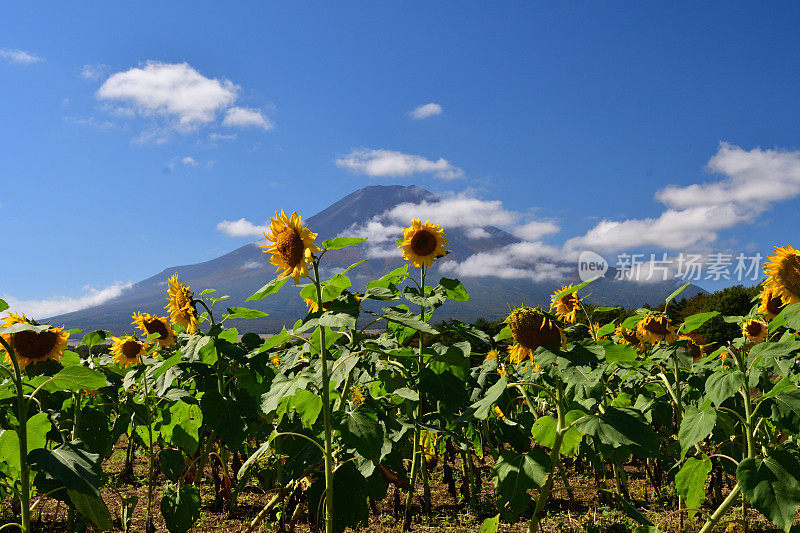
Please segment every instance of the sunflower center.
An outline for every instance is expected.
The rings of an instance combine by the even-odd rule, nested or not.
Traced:
[[[781,283],[787,289],[794,295],[800,295],[800,256],[794,253],[785,256],[781,262],[777,275]]]
[[[156,333],[160,335],[160,340],[166,340],[169,336],[169,332],[163,322],[159,320],[152,320],[150,321],[145,321],[144,323],[145,329],[148,335]]]
[[[784,307],[783,302],[781,297],[776,295],[772,295],[767,299],[766,308],[769,314],[775,315],[779,314]]]
[[[626,341],[633,344],[638,344],[639,340],[634,331],[626,328],[621,331],[622,338]]]
[[[519,310],[513,315],[509,321],[509,326],[512,334],[516,342],[522,346],[530,350],[534,350],[540,346],[545,345],[556,347],[561,346],[561,338],[558,329],[546,316],[527,310]]]
[[[276,248],[286,263],[293,267],[300,264],[304,256],[304,245],[302,239],[296,230],[288,228],[277,235]]]
[[[757,337],[761,334],[762,330],[762,325],[757,322],[751,322],[746,325],[746,329],[748,336],[753,337]]]
[[[412,237],[410,245],[415,254],[419,256],[426,256],[431,254],[436,250],[437,244],[436,237],[426,230],[420,230]]]
[[[670,334],[670,331],[668,330],[666,321],[664,320],[653,319],[649,321],[645,324],[645,329],[649,332],[656,335],[664,337]]]
[[[35,360],[44,359],[57,345],[59,337],[56,332],[46,331],[38,333],[31,331],[23,331],[15,334],[13,338],[14,345],[14,349],[19,355],[28,359]]]
[[[139,343],[133,340],[127,340],[122,346],[122,353],[125,358],[129,359],[133,359],[137,358],[141,348]]]

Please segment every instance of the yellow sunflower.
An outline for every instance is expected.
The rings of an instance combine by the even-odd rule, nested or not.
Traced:
[[[659,342],[673,342],[678,338],[675,327],[672,325],[671,321],[666,315],[654,314],[648,314],[638,322],[636,329],[636,333],[640,341],[655,345]]]
[[[763,264],[765,273],[768,277],[765,283],[765,288],[770,289],[777,296],[781,297],[784,304],[800,303],[800,252],[791,246],[784,247],[776,247],[774,256],[769,257],[769,262]]]
[[[354,405],[359,406],[363,405],[365,400],[365,396],[362,388],[359,384],[353,387],[351,394],[351,400]]]
[[[742,334],[749,342],[756,343],[763,341],[766,337],[768,333],[768,327],[767,323],[760,319],[748,319],[742,325]]]
[[[580,299],[575,291],[560,298],[556,297],[565,291],[572,289],[573,284],[570,285],[564,286],[559,290],[554,293],[551,297],[551,308],[555,308],[555,314],[560,318],[568,322],[573,323],[576,321],[576,315],[580,307]]]
[[[304,302],[308,308],[310,313],[314,313],[319,310],[319,306],[316,300],[312,299],[304,298]],[[323,302],[323,311],[326,311],[330,305],[330,302]]]
[[[417,219],[413,219],[410,226],[403,229],[404,235],[404,239],[399,245],[402,249],[402,254],[405,259],[412,262],[419,267],[430,267],[435,259],[441,256],[445,255],[445,245],[448,244],[445,234],[438,224],[434,224],[429,221],[422,223]]]
[[[493,406],[493,412],[497,417],[501,419],[505,419],[506,417],[502,410],[497,406]]]
[[[300,277],[307,277],[309,273],[307,264],[312,261],[312,253],[322,250],[313,244],[317,234],[302,226],[301,216],[294,212],[288,217],[283,210],[274,218],[270,218],[270,226],[269,235],[264,231],[264,237],[273,243],[262,247],[264,253],[271,253],[270,263],[278,267],[276,271],[281,279],[290,275],[297,286]]]
[[[164,307],[169,311],[172,322],[184,328],[188,334],[196,333],[198,320],[197,313],[193,300],[194,294],[189,288],[178,281],[178,274],[176,273],[169,278],[168,297],[168,304]]]
[[[276,355],[269,360],[276,369],[280,367],[281,361],[281,357],[280,355]]]
[[[688,335],[679,334],[679,340],[686,341],[685,349],[686,349],[688,355],[695,361],[701,358],[704,354],[703,347],[692,337]]]
[[[621,343],[633,346],[638,346],[640,342],[639,338],[638,338],[634,329],[626,328],[619,324],[615,330],[615,334],[618,336]]]
[[[780,295],[775,293],[770,287],[764,287],[760,294],[760,301],[758,311],[766,316],[770,319],[775,317],[785,307],[785,303],[783,299]]]
[[[50,359],[58,361],[67,347],[69,333],[65,331],[64,327],[52,327],[40,332],[30,331],[22,331],[15,333],[2,335],[5,341],[11,345],[19,365],[24,369],[29,364]],[[2,319],[3,327],[9,327],[15,324],[22,323],[32,324],[30,320],[24,315],[18,315],[10,313]],[[12,364],[11,356],[6,352],[5,363]]]
[[[426,462],[430,462],[436,459],[438,451],[437,449],[438,435],[428,431],[423,430],[420,435],[419,443],[424,455]]]
[[[497,350],[493,349],[490,349],[486,356],[486,359],[498,359],[499,354]]]
[[[541,346],[559,347],[566,348],[566,339],[561,329],[545,314],[538,308],[521,307],[512,311],[506,320],[508,324],[515,343],[509,350],[510,361],[518,364],[528,357],[533,363],[533,355],[536,349]]]
[[[120,338],[111,337],[113,342],[110,351],[113,357],[113,361],[117,363],[120,367],[125,368],[129,367],[140,362],[141,358],[147,353],[147,345],[131,336],[124,336]]]
[[[137,312],[132,316],[133,320],[132,324],[138,328],[147,336],[157,333],[161,336],[155,342],[162,347],[168,347],[175,344],[175,337],[174,332],[170,326],[167,317],[160,317],[146,313]]]

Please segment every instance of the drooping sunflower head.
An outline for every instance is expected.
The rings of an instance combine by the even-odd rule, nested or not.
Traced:
[[[264,237],[272,243],[262,247],[264,253],[271,253],[270,262],[277,267],[276,273],[282,278],[289,276],[293,278],[295,286],[299,283],[299,278],[309,276],[308,265],[312,259],[312,253],[322,250],[314,244],[317,234],[302,226],[301,216],[294,212],[289,217],[282,209],[281,213],[276,212],[275,218],[270,218],[270,226],[269,235],[264,231]]]
[[[168,279],[168,304],[164,307],[169,311],[172,322],[184,328],[188,334],[194,334],[197,330],[198,319],[194,301],[194,294],[188,287],[178,281],[178,274],[176,273]]]
[[[541,346],[560,347],[564,348],[566,344],[566,339],[562,331],[554,321],[538,308],[521,307],[513,310],[506,320],[515,343],[509,350],[510,359],[513,363],[518,363],[529,357],[532,363],[535,350]]]
[[[51,327],[43,331],[20,331],[16,333],[2,335],[3,339],[10,344],[20,367],[25,368],[30,364],[50,359],[58,361],[67,347],[69,333],[62,327]],[[10,313],[1,320],[6,328],[19,323],[33,323],[26,316]],[[5,362],[12,364],[10,354],[6,353]]]
[[[112,341],[112,345],[110,349],[113,361],[117,363],[120,367],[125,368],[129,367],[140,362],[142,357],[147,354],[147,345],[131,336],[124,336],[122,337],[111,337]]]
[[[680,334],[678,340],[685,341],[685,348],[689,356],[695,361],[699,359],[704,355],[704,351],[702,346],[692,337],[688,335]]]
[[[444,231],[440,228],[438,224],[434,224],[429,221],[423,223],[417,219],[413,219],[410,226],[403,229],[404,235],[404,239],[399,245],[402,249],[402,254],[405,259],[413,262],[415,266],[422,267],[430,267],[435,259],[446,254],[445,245],[448,244]]]
[[[768,333],[768,326],[766,322],[760,319],[748,319],[742,325],[742,334],[749,342],[756,343],[763,341],[766,337]]]
[[[760,294],[760,299],[758,311],[766,316],[770,319],[775,318],[785,306],[783,298],[772,289],[769,287],[764,287]]]
[[[551,309],[555,308],[555,314],[560,318],[568,322],[573,323],[576,321],[576,315],[580,307],[580,299],[575,291],[559,298],[558,295],[573,288],[572,284],[567,286],[564,286],[559,290],[554,293],[551,297]]]
[[[648,314],[638,322],[636,329],[636,334],[640,341],[650,344],[656,344],[660,342],[674,342],[677,338],[676,328],[672,324],[671,320],[665,315],[657,314]]]
[[[351,401],[354,405],[359,406],[363,405],[365,401],[365,396],[361,385],[357,385],[352,388],[351,394]]]
[[[765,283],[765,288],[771,289],[775,295],[780,296],[785,304],[796,303],[800,302],[800,252],[791,246],[784,247],[776,247],[774,256],[769,257],[769,262],[764,263],[764,272],[768,277]]]
[[[148,336],[157,333],[161,336],[154,341],[161,347],[168,347],[175,344],[175,337],[174,332],[170,326],[167,317],[160,317],[146,313],[137,312],[132,316],[133,320],[132,324],[142,331],[144,335]]]
[[[633,346],[638,346],[640,343],[640,341],[636,334],[636,330],[623,327],[620,323],[615,330],[615,334],[618,336],[621,343]]]

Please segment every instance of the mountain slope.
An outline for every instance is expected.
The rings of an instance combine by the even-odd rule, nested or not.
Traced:
[[[257,243],[251,243],[207,262],[168,268],[157,274],[138,283],[118,297],[103,304],[47,319],[52,322],[86,330],[106,329],[116,333],[132,332],[131,315],[137,311],[165,314],[167,278],[177,272],[181,280],[198,293],[207,288],[218,289],[214,296],[229,295],[230,299],[218,305],[255,307],[270,313],[269,318],[247,321],[237,321],[236,326],[240,331],[271,332],[305,314],[306,309],[298,295],[298,289],[290,286],[260,302],[245,304],[246,298],[274,277],[275,268]],[[435,202],[435,195],[417,186],[370,186],[358,190],[305,220],[306,225],[320,234],[317,242],[337,236],[354,226],[361,225],[401,203]],[[546,305],[556,287],[554,282],[535,283],[529,280],[486,277],[461,278],[471,295],[469,302],[450,303],[438,310],[435,319],[454,318],[470,322],[481,316],[489,319],[500,318],[507,313],[509,304]],[[677,280],[645,284],[616,281],[608,277],[593,284],[591,302],[635,306],[645,303],[659,303],[680,284]],[[489,250],[520,241],[516,237],[495,227],[485,227],[490,238],[472,239],[460,228],[446,228],[451,255],[446,258],[462,260],[477,252]],[[402,264],[403,260],[396,257],[372,258],[349,273],[357,290],[367,282]],[[326,254],[323,266],[329,271],[345,268],[351,264],[364,258],[367,249],[360,245]],[[689,297],[703,290],[690,286],[682,295]],[[434,269],[428,279],[438,279],[438,274]]]

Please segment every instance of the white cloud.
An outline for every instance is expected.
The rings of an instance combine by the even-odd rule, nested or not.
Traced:
[[[186,156],[181,159],[181,161],[184,165],[191,166],[196,166],[199,164],[193,157],[189,156]]]
[[[731,228],[743,223],[752,223],[774,203],[791,199],[800,195],[800,152],[796,151],[753,149],[749,151],[723,142],[719,150],[709,161],[707,166],[710,171],[722,175],[722,179],[714,182],[684,186],[669,186],[656,193],[656,198],[669,207],[657,217],[617,221],[604,219],[584,235],[568,240],[564,247],[574,250],[582,246],[604,251],[629,250],[638,246],[651,246],[663,249],[676,249],[699,245],[707,245],[717,240],[719,231]]]
[[[60,296],[47,299],[37,300],[23,300],[4,294],[3,298],[9,305],[10,311],[17,313],[25,313],[29,318],[40,320],[50,317],[83,309],[102,304],[121,295],[124,291],[132,288],[132,283],[117,282],[112,285],[99,290],[91,287],[84,287],[85,295],[73,298]]]
[[[192,131],[201,125],[207,124],[215,120],[217,113],[229,107],[237,98],[240,88],[229,80],[205,77],[187,63],[172,64],[150,61],[140,68],[134,68],[111,75],[96,92],[98,98],[108,101],[122,102],[136,109],[142,115],[164,117],[173,121],[175,127],[184,131]]]
[[[255,225],[244,218],[233,221],[223,220],[217,224],[217,229],[222,232],[231,237],[260,236],[268,229],[266,225]]]
[[[447,197],[438,202],[402,203],[392,208],[381,216],[399,223],[405,223],[414,218],[422,220],[428,220],[446,227],[468,227],[507,226],[515,223],[520,215],[504,209],[500,200],[483,200],[467,196],[463,193]]]
[[[512,231],[513,234],[525,240],[534,241],[546,236],[560,232],[560,227],[553,222],[547,221],[540,221],[534,220],[516,227]]]
[[[264,266],[264,263],[262,262],[257,261],[253,260],[248,260],[240,267],[244,270],[247,270],[259,268]]]
[[[441,114],[442,114],[443,110],[441,105],[436,103],[430,103],[421,105],[416,108],[408,114],[414,119],[418,120]]]
[[[231,134],[227,134],[211,133],[208,138],[213,142],[220,141],[235,141],[239,135],[235,133]]]
[[[538,242],[522,242],[511,244],[491,251],[474,254],[459,262],[452,260],[442,262],[439,267],[441,271],[452,273],[458,276],[469,277],[491,276],[506,279],[529,279],[535,282],[561,279],[575,271],[573,267],[562,265],[557,262],[561,259],[561,251],[557,248]]]
[[[8,60],[9,62],[19,64],[32,64],[45,61],[43,58],[32,53],[17,49],[16,50],[8,49],[0,49],[0,56]]]
[[[85,117],[69,116],[65,116],[62,118],[66,121],[81,125],[89,126],[97,129],[104,130],[115,128],[117,125],[110,121],[100,120],[97,119],[93,116]]]
[[[358,149],[335,160],[337,166],[365,174],[371,177],[392,177],[407,176],[419,173],[432,173],[437,179],[450,180],[464,177],[464,171],[454,166],[448,161],[442,158],[434,161],[418,155],[406,154],[398,151],[379,149],[374,150]]]
[[[274,124],[270,120],[263,116],[260,110],[240,107],[231,107],[227,112],[222,124],[223,126],[232,127],[254,127],[261,128],[265,130],[270,130],[274,128]]]
[[[110,67],[104,64],[99,64],[91,65],[87,64],[82,67],[80,74],[83,78],[94,81],[98,81],[103,77]]]

